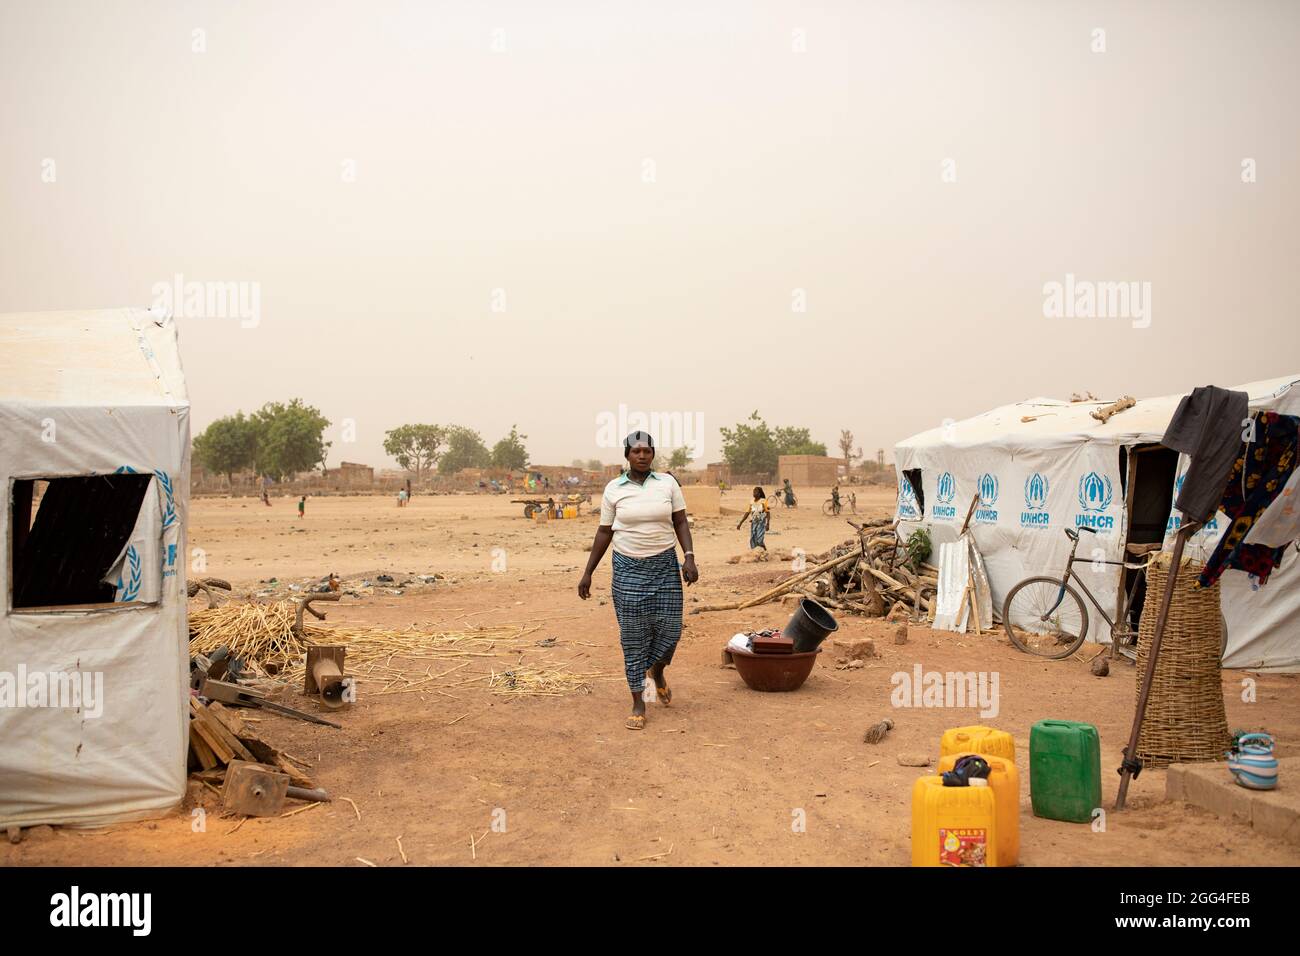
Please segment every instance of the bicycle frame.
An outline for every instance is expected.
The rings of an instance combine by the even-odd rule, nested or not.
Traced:
[[[1111,618],[1080,576],[1074,570],[1074,564],[1079,560],[1076,556],[1079,541],[1076,537],[1070,553],[1065,572],[1061,580],[1058,596],[1052,607],[1041,618],[1046,621],[1059,607],[1065,598],[1067,584],[1072,580],[1080,587],[1109,627],[1113,636],[1116,626],[1116,620]],[[1117,616],[1122,621],[1127,615],[1132,597],[1131,593],[1126,595],[1124,606]],[[1097,563],[1120,567],[1128,567],[1127,562],[1122,561],[1102,561]]]

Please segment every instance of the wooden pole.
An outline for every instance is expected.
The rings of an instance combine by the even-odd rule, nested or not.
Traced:
[[[977,494],[973,497],[966,516],[958,536],[959,538],[966,533],[969,527],[970,523],[980,499],[980,495],[976,493]]]
[[[1119,771],[1121,778],[1114,810],[1124,810],[1129,782],[1141,772],[1142,765],[1136,756],[1141,730],[1155,672],[1159,652],[1186,541],[1199,527],[1201,523],[1184,521],[1177,533],[1172,554],[1171,563],[1153,635],[1134,721]]]

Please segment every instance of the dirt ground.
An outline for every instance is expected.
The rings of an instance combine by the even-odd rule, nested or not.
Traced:
[[[163,819],[94,830],[36,828],[18,845],[0,844],[0,865],[366,865],[469,865],[570,865],[909,864],[910,784],[923,771],[896,763],[900,753],[937,754],[940,733],[950,727],[985,722],[1013,733],[1021,763],[1022,865],[1296,865],[1300,851],[1193,808],[1164,802],[1164,773],[1147,769],[1130,789],[1130,810],[1107,815],[1105,830],[1038,819],[1030,812],[1027,758],[1030,725],[1046,717],[1094,722],[1101,734],[1105,805],[1112,806],[1134,701],[1134,668],[1119,663],[1101,680],[1081,661],[1047,662],[1028,658],[997,637],[935,633],[913,624],[907,645],[894,645],[892,624],[842,616],[841,637],[873,636],[881,656],[854,670],[837,670],[828,650],[802,689],[792,694],[757,694],[720,663],[720,649],[733,632],[784,624],[788,605],[691,615],[669,677],[676,696],[670,709],[653,703],[644,732],[623,729],[629,704],[609,592],[609,559],[596,574],[592,601],[580,602],[575,589],[596,524],[593,518],[536,524],[505,496],[417,497],[403,510],[389,497],[311,498],[300,522],[292,500],[200,499],[191,503],[189,547],[203,549],[209,574],[231,579],[240,592],[257,591],[264,581],[391,573],[397,578],[438,573],[448,579],[398,596],[379,591],[329,610],[330,621],[465,628],[478,624],[515,623],[536,627],[529,639],[557,639],[549,648],[529,646],[522,659],[605,673],[589,695],[511,699],[493,695],[481,681],[438,692],[370,695],[364,682],[339,731],[267,715],[256,725],[263,736],[314,765],[313,776],[337,799],[293,816],[237,821],[218,817],[215,795],[193,783],[184,807]],[[702,582],[686,591],[687,610],[699,602],[734,600],[788,574],[789,563],[727,564],[746,548],[747,534],[727,517],[697,517],[693,528]],[[891,708],[891,675],[920,663],[926,671],[996,671],[1000,676],[1000,714],[984,721],[974,709]],[[1224,672],[1229,726],[1266,727],[1282,741],[1279,756],[1291,755],[1300,731],[1300,698],[1295,675],[1258,675],[1257,703],[1241,703],[1242,672]],[[776,509],[769,547],[821,551],[852,534],[843,521],[820,514],[825,489],[803,489],[799,510]],[[858,491],[859,510],[883,517],[892,511],[893,490]],[[887,715],[898,725],[883,745],[863,744],[863,730]],[[516,655],[472,663],[466,673],[500,670],[519,659]],[[196,804],[209,810],[202,833],[191,825]],[[733,490],[723,506],[739,510],[746,496]],[[295,688],[285,702],[310,708]]]

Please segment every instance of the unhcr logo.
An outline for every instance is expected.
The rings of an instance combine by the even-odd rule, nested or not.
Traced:
[[[1114,517],[1103,513],[1108,510],[1112,500],[1112,483],[1109,478],[1094,471],[1080,477],[1078,492],[1078,500],[1082,513],[1076,515],[1076,526],[1095,528],[1097,531],[1114,529]]]
[[[978,479],[978,491],[980,501],[975,513],[975,519],[976,523],[989,524],[996,523],[998,518],[998,512],[995,508],[999,493],[999,482],[997,477],[990,473],[985,473]]]
[[[956,485],[955,480],[951,473],[946,471],[939,476],[936,489],[936,495],[937,503],[933,512],[934,518],[945,518],[956,519],[956,509],[951,505],[956,495]]]
[[[1088,280],[1076,280],[1072,273],[1067,273],[1064,283],[1052,280],[1043,285],[1044,304],[1043,313],[1046,318],[1111,318],[1130,319],[1134,328],[1148,328],[1151,323],[1151,282],[1115,281],[1096,282]]]
[[[916,493],[908,478],[902,476],[899,481],[898,492],[898,510],[900,517],[908,517],[913,518],[920,517],[916,502]]]
[[[1027,528],[1046,527],[1050,525],[1050,513],[1045,510],[1049,487],[1049,480],[1042,473],[1035,472],[1026,479],[1024,489],[1025,510],[1021,512],[1020,520],[1021,526]]]

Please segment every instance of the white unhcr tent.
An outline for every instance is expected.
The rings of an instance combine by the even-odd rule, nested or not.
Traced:
[[[1163,543],[1168,551],[1181,517],[1170,505],[1189,460],[1158,444],[1183,395],[1144,399],[1102,423],[1090,416],[1108,401],[1069,402],[1040,398],[1002,407],[967,420],[915,435],[897,444],[899,534],[905,538],[920,525],[929,528],[936,556],[940,543],[955,540],[975,494],[981,497],[970,523],[971,533],[985,560],[998,616],[1008,591],[1026,576],[1062,573],[1071,547],[1063,529],[1088,526],[1098,533],[1082,536],[1078,556],[1120,561],[1128,543]],[[1224,666],[1264,670],[1300,671],[1300,556],[1292,551],[1262,587],[1242,571],[1229,570],[1221,577],[1223,609],[1228,635]],[[1300,375],[1230,387],[1248,393],[1251,413],[1265,409],[1300,416]],[[1121,574],[1119,566],[1088,564],[1075,567],[1108,615],[1115,617]],[[1188,541],[1186,555],[1205,561],[1229,523],[1222,512]],[[1085,595],[1081,595],[1089,612],[1089,641],[1109,642],[1109,628]]]
[[[0,630],[0,826],[50,824],[94,825],[161,815],[178,805],[184,795],[188,728],[188,649],[182,529],[187,515],[189,459],[189,404],[171,318],[140,309],[0,315],[0,479],[6,491],[0,571],[5,591]]]

